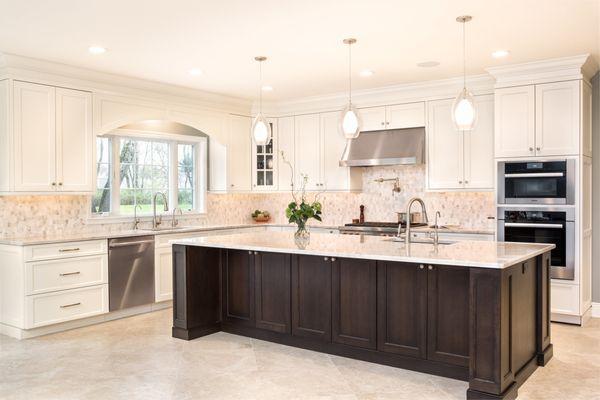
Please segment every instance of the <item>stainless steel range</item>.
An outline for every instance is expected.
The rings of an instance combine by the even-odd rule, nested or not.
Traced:
[[[354,223],[346,224],[342,227],[339,230],[341,234],[368,235],[375,236],[397,236],[399,223],[397,222],[365,222],[363,223]],[[412,222],[411,227],[427,226],[427,223],[420,223]],[[405,223],[401,223],[402,228],[404,229],[406,225]]]

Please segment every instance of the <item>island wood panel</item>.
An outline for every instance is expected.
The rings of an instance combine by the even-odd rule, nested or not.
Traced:
[[[553,347],[551,343],[550,299],[551,265],[550,253],[546,253],[536,258],[537,266],[536,293],[537,297],[536,322],[536,335],[538,339],[536,344],[536,348],[538,359],[538,365],[544,366],[552,356],[553,352]]]
[[[197,249],[179,245],[173,245],[173,253],[174,291],[173,314],[173,336],[187,340],[215,332],[220,331],[221,315],[221,251],[217,249],[206,249],[202,252]]]
[[[291,310],[290,306],[291,296],[290,290],[291,283],[290,279],[291,273],[291,255],[282,253],[256,252],[254,257],[255,271],[255,311],[256,327],[282,333],[290,333],[291,329]]]
[[[375,349],[377,345],[377,268],[376,261],[368,260],[341,258],[332,262],[332,340],[335,342],[364,348]]]
[[[228,322],[250,326],[255,326],[255,309],[254,278],[255,274],[254,267],[254,252],[242,250],[226,250],[224,255],[223,270],[223,319]]]
[[[413,357],[426,358],[427,354],[427,269],[421,264],[390,262],[378,262],[378,275],[377,279],[378,285],[378,340],[377,348],[381,351],[399,354]]]
[[[331,342],[331,306],[332,268],[331,261],[319,256],[292,255],[292,335],[300,337],[315,338],[327,342]]]
[[[454,266],[428,265],[427,270],[428,279],[427,300],[428,307],[427,344],[427,359],[462,366],[469,366],[469,268]]]

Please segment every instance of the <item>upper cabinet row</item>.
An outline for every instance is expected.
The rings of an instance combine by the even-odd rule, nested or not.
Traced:
[[[0,169],[0,192],[93,192],[93,167],[92,96],[90,92],[80,91],[26,82],[5,80],[0,82],[0,143],[2,159]]]
[[[360,111],[363,125],[361,130],[368,131],[388,129],[399,129],[415,127],[421,127],[425,126],[425,102],[410,103],[388,106],[362,108]]]
[[[590,127],[591,109],[591,90],[588,84],[580,80],[503,88],[495,90],[495,151],[496,157],[566,156],[583,154],[591,157],[591,131]]]

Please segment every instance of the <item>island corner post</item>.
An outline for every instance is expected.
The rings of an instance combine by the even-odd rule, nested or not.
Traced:
[[[329,258],[329,263],[322,263],[323,257],[173,244],[173,337],[188,340],[221,331],[362,360],[468,381],[467,399],[515,399],[519,387],[539,366],[543,366],[553,357],[550,330],[550,251],[502,269],[458,266],[430,266],[426,268],[417,263],[361,261]],[[334,276],[341,271],[350,279],[360,280],[365,291],[359,294],[375,297],[353,315],[344,310],[342,318],[355,318],[359,331],[346,336],[357,340],[341,340],[343,335],[333,333],[339,326],[340,300],[340,280]],[[396,344],[380,343],[386,335],[376,331],[384,328],[377,307],[387,301],[396,302],[410,298],[409,314],[413,319],[410,333],[395,337]],[[393,285],[412,279],[400,292],[413,295],[385,300],[385,264],[399,269]],[[426,310],[443,305],[454,317],[432,320]],[[325,306],[312,303],[298,304],[298,292],[300,288],[308,295],[325,302]],[[466,322],[463,327],[450,325],[442,320],[461,320],[461,315]],[[446,279],[432,279],[436,270],[444,271]],[[433,356],[444,353],[444,345],[448,350],[447,359]],[[432,330],[445,337],[437,340]],[[441,349],[438,353],[430,351],[435,346]],[[457,310],[447,307],[457,303]],[[456,279],[451,277],[456,267]],[[265,301],[254,300],[263,296]]]

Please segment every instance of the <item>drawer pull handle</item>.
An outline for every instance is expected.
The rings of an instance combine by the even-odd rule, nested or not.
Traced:
[[[59,252],[71,252],[80,251],[80,248],[76,247],[78,248],[71,248],[63,249],[59,249]]]
[[[62,277],[63,276],[67,276],[76,275],[80,274],[80,271],[74,271],[76,272],[62,273],[58,274]]]
[[[78,303],[74,303],[65,305],[61,305],[60,308],[68,308],[76,306],[81,305],[81,302],[76,302]]]

